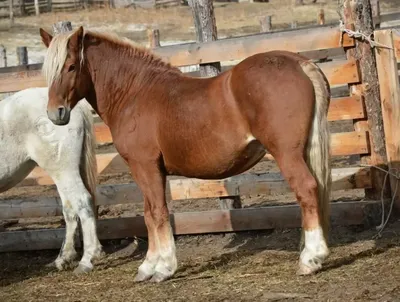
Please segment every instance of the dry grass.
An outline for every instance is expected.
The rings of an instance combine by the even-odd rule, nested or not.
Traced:
[[[32,16],[16,19],[17,24],[33,27],[49,27],[56,22],[64,20],[69,20],[76,26],[80,25],[122,32],[129,32],[131,27],[135,24],[139,24],[143,28],[154,26],[159,28],[163,33],[162,37],[168,39],[180,39],[180,35],[194,34],[192,15],[189,7],[177,7],[154,10],[150,9],[135,9],[131,8],[111,9],[94,9],[84,10],[77,13],[63,12],[42,14],[38,17]],[[271,15],[274,28],[288,27],[294,20],[301,24],[316,23],[319,10],[324,8],[326,21],[331,22],[338,19],[337,8],[337,1],[320,1],[316,4],[309,3],[303,6],[292,6],[293,0],[270,0],[270,3],[214,3],[217,27],[220,34],[232,36],[248,31],[257,32],[259,28],[259,18]],[[384,13],[400,7],[400,3],[393,0],[381,1],[381,9]]]

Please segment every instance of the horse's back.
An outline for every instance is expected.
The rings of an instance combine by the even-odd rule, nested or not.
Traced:
[[[3,147],[0,147],[4,159],[8,158],[9,161],[18,161],[12,165],[16,167],[24,162],[33,161],[43,168],[49,170],[57,170],[57,164],[61,160],[69,158],[69,160],[79,162],[81,155],[82,145],[82,141],[84,133],[84,112],[88,112],[89,109],[84,108],[84,104],[78,106],[71,111],[71,120],[69,124],[64,126],[58,126],[53,124],[47,116],[48,87],[41,88],[31,88],[20,91],[0,102],[0,120],[2,137]]]

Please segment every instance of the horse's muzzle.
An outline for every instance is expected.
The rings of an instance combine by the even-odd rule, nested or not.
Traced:
[[[70,117],[70,113],[71,109],[67,107],[63,106],[59,106],[55,109],[47,110],[47,114],[49,119],[56,125],[65,125],[69,123]]]

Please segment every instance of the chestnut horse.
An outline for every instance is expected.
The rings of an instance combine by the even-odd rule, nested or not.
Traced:
[[[40,33],[43,43],[48,47],[43,69],[49,88],[48,117],[57,125],[68,124],[71,109],[84,97],[88,101],[110,129],[115,147],[127,164],[144,197],[144,216],[148,234],[148,251],[144,261],[140,266],[134,280],[160,282],[174,275],[177,269],[174,239],[170,224],[165,192],[167,174],[203,179],[221,179],[244,172],[260,161],[268,150],[277,162],[282,173],[294,192],[301,208],[304,245],[300,255],[298,274],[310,274],[320,269],[329,252],[327,243],[331,178],[329,138],[327,115],[330,98],[329,84],[319,67],[304,57],[284,50],[257,54],[247,58],[230,70],[215,77],[205,78],[189,77],[154,55],[148,50],[140,48],[127,40],[108,34],[85,31],[80,27],[72,32],[53,37],[41,28]]]

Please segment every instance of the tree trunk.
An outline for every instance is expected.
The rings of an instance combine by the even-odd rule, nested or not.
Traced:
[[[215,18],[214,13],[212,0],[190,0],[190,4],[192,11],[195,26],[197,42],[206,42],[213,41],[217,39],[217,31]],[[200,73],[202,77],[209,76],[214,76],[218,75],[221,71],[221,66],[219,62],[214,62],[216,63],[200,64]]]
[[[347,51],[347,57],[357,59],[359,64],[362,81],[362,86],[352,87],[357,90],[363,96],[366,108],[367,119],[371,148],[371,154],[370,158],[362,158],[362,162],[378,166],[387,169],[387,159],[381,106],[375,55],[371,45],[366,41],[356,40],[356,48]],[[368,35],[374,32],[370,0],[345,0],[344,5],[344,14],[346,27],[363,33]],[[366,189],[366,197],[372,199],[380,199],[380,195],[383,189],[385,198],[390,196],[390,188],[388,182],[386,187],[382,187],[385,174],[376,169],[372,168],[371,173],[373,189]]]

